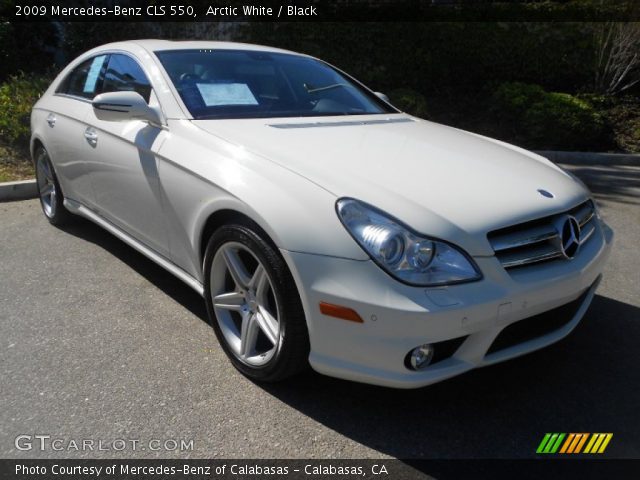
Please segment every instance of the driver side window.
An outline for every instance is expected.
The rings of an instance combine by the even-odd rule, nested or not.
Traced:
[[[151,92],[151,85],[147,77],[142,69],[135,60],[126,55],[120,54],[112,54],[110,57],[104,79],[101,93],[120,91],[135,91],[141,95],[148,104]]]

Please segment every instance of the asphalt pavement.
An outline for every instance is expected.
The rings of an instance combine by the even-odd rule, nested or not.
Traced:
[[[531,457],[545,432],[613,432],[606,458],[640,458],[640,167],[587,165],[570,167],[592,187],[606,219],[618,236],[599,291],[581,325],[568,338],[546,349],[506,363],[474,371],[442,383],[408,392],[346,382],[310,372],[285,383],[263,386],[251,382],[231,368],[206,320],[203,300],[188,287],[109,234],[85,220],[61,230],[47,224],[36,200],[0,203],[0,458],[145,458],[149,457],[234,458],[499,458]],[[114,448],[117,439],[127,442],[126,449],[75,450],[72,445],[89,439]],[[44,452],[34,435],[50,435]],[[22,449],[32,441],[31,449],[17,450],[14,439],[22,434]],[[173,446],[184,441],[186,450]],[[57,439],[58,451],[49,442]]]

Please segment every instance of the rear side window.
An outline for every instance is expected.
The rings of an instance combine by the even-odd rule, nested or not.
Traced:
[[[100,55],[89,59],[77,66],[63,81],[56,92],[85,98],[92,99],[100,92],[105,72],[105,66],[108,55]]]
[[[127,55],[117,54],[111,54],[105,74],[101,93],[120,91],[135,91],[141,95],[148,103],[150,98],[151,86],[149,81],[143,70],[136,61]]]

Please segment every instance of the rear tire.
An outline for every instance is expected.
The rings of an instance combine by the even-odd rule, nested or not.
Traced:
[[[220,227],[210,238],[205,253],[205,296],[208,315],[220,344],[236,369],[251,379],[266,382],[280,381],[308,368],[309,341],[305,318],[300,298],[295,283],[287,266],[280,254],[256,225],[247,222]]]
[[[54,225],[59,226],[69,222],[74,217],[64,206],[64,198],[53,165],[45,148],[39,146],[35,154],[36,177],[41,207],[45,216],[50,223]]]

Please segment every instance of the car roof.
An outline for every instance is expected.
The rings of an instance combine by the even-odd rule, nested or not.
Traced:
[[[159,51],[189,49],[208,49],[247,50],[284,53],[301,55],[299,53],[283,49],[273,47],[237,42],[215,41],[181,40],[140,39],[123,42],[119,42],[116,44],[104,45],[103,47],[113,46],[117,45],[121,47],[127,44],[134,44],[142,47],[150,52]]]
[[[163,97],[163,108],[170,110],[165,112],[168,118],[191,118],[184,107],[179,105],[180,100],[170,92],[170,87],[158,68],[150,69],[150,62],[155,62],[152,58],[154,52],[176,50],[246,50],[289,54],[311,58],[307,55],[278,48],[235,42],[205,41],[180,41],[152,39],[142,39],[138,40],[126,40],[100,45],[80,55],[65,68],[51,85],[52,90],[56,88],[59,83],[72,69],[93,56],[116,52],[125,52],[134,56],[142,65],[147,67],[146,73],[153,80],[163,87],[157,90],[157,94]],[[171,98],[166,98],[165,94]]]

